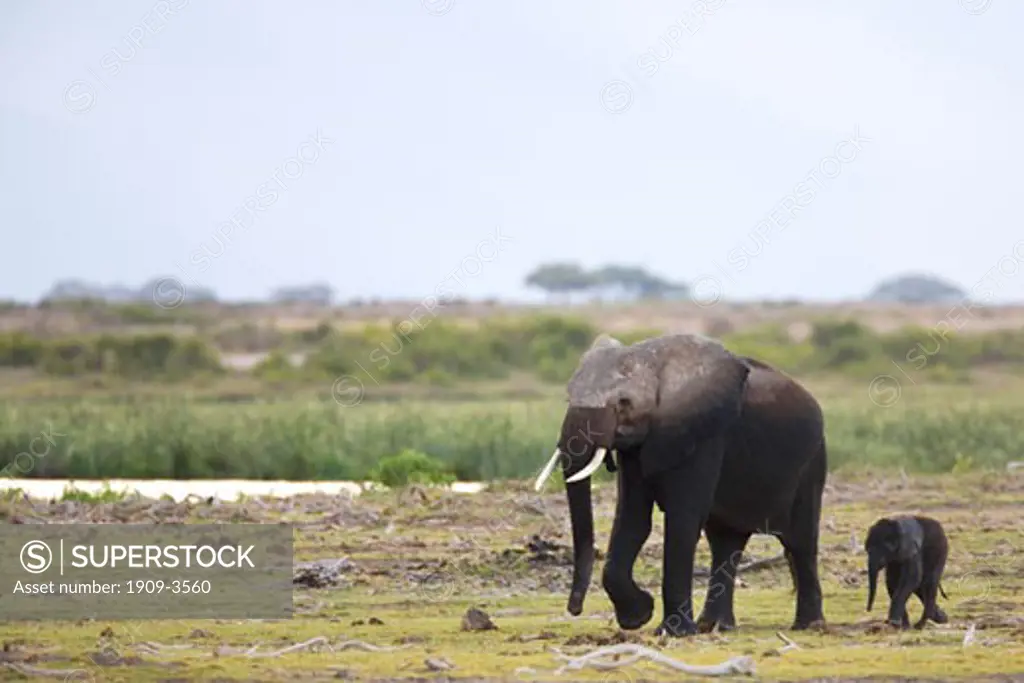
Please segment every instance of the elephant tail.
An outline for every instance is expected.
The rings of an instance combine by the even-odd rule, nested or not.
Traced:
[[[938,588],[940,592],[943,597],[944,598],[948,600],[948,597],[942,587],[941,582],[938,584]]]

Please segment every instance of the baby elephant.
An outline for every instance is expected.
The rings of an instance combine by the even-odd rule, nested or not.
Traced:
[[[948,598],[939,584],[948,555],[948,542],[941,524],[933,519],[921,516],[899,516],[879,519],[869,530],[865,544],[868,555],[869,591],[867,610],[871,611],[875,596],[878,572],[884,567],[886,571],[886,583],[891,602],[888,617],[889,623],[898,628],[909,628],[910,623],[905,604],[912,593],[916,594],[924,605],[924,612],[914,628],[922,628],[928,619],[940,624],[947,623],[947,616],[937,605],[937,591],[941,591],[944,598]]]

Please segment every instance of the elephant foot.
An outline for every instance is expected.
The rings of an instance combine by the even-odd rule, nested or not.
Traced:
[[[638,596],[624,607],[615,606],[616,617],[618,625],[624,630],[636,630],[647,624],[653,616],[654,608],[654,598],[644,590],[639,590]]]
[[[805,600],[802,605],[798,602],[794,621],[792,626],[792,630],[823,630],[826,626],[826,622],[820,601],[814,600]]]
[[[906,630],[910,628],[909,620],[897,619],[888,619],[887,624],[892,628],[898,630]]]
[[[824,632],[827,628],[827,623],[823,617],[809,619],[797,618],[791,627],[791,630],[797,631],[808,630],[814,630]]]
[[[699,630],[692,620],[687,619],[676,614],[673,614],[665,618],[655,631],[655,636],[686,637],[696,635]]]
[[[736,630],[736,623],[733,615],[721,616],[709,616],[702,613],[697,622],[697,628],[699,633],[710,633],[717,627],[720,632],[726,632]]]
[[[930,617],[932,621],[938,624],[944,624],[948,623],[948,618],[945,612],[941,608],[935,607]]]

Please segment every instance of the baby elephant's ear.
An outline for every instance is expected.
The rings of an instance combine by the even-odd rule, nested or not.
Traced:
[[[919,522],[914,519],[899,519],[898,523],[900,534],[900,545],[901,555],[908,558],[916,555],[921,552],[923,545],[923,530]]]

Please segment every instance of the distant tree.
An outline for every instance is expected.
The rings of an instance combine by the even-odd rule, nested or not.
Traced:
[[[42,297],[43,301],[52,302],[65,301],[104,300],[104,287],[78,279],[66,279],[55,282],[47,293]]]
[[[559,294],[568,295],[574,292],[581,292],[590,289],[595,283],[594,278],[577,264],[564,262],[540,265],[526,277],[525,282],[527,286],[539,288],[549,296]]]
[[[325,283],[310,284],[312,285],[280,287],[272,293],[272,300],[279,303],[310,303],[322,305],[330,305],[334,297],[334,291],[332,287]]]
[[[144,303],[151,303],[155,301],[168,302],[182,296],[184,302],[189,303],[211,302],[217,299],[216,295],[213,290],[193,284],[175,276],[164,276],[154,278],[142,285],[137,292],[137,299]]]
[[[866,300],[877,302],[914,304],[929,303],[950,303],[962,301],[967,297],[967,291],[955,284],[935,276],[924,274],[906,274],[885,280],[877,285],[868,296]]]
[[[651,273],[641,267],[610,264],[599,269],[591,275],[597,287],[615,287],[636,299],[661,299],[673,294],[686,294],[689,288],[685,285],[674,283]]]
[[[50,307],[56,304],[68,305],[72,302],[91,305],[140,303],[146,305],[161,302],[185,301],[191,303],[216,300],[216,295],[212,290],[191,285],[174,276],[156,277],[136,289],[119,284],[111,285],[97,284],[75,279],[58,280],[41,299],[39,303],[41,307]]]

